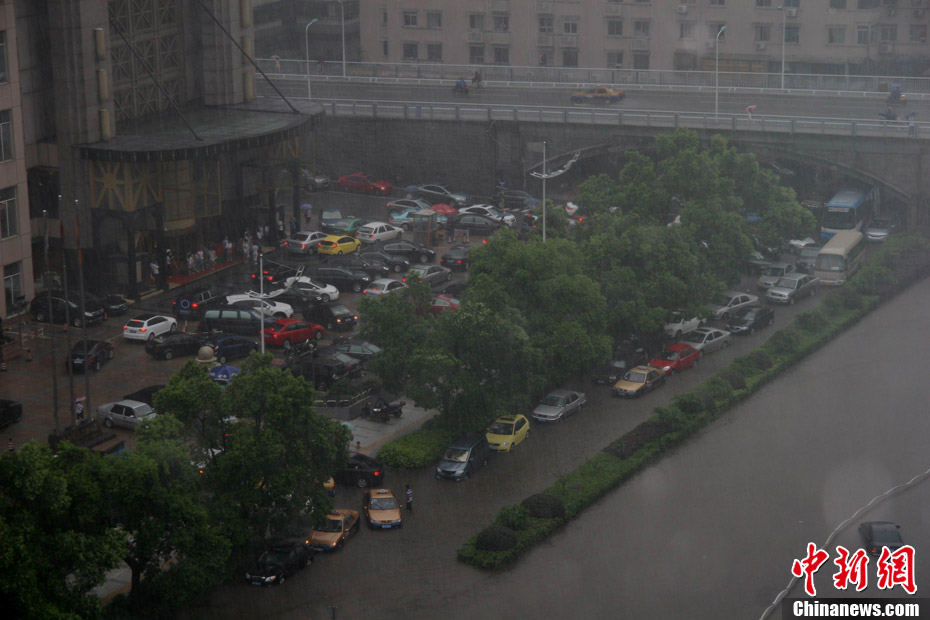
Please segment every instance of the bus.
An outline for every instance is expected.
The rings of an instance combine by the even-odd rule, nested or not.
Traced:
[[[819,278],[822,285],[842,286],[859,268],[864,260],[866,247],[865,237],[860,231],[838,231],[821,249],[816,259],[814,267],[814,276]]]
[[[878,189],[874,188],[867,192],[854,189],[841,189],[824,205],[821,223],[821,238],[825,241],[830,239],[835,233],[843,230],[850,231],[861,231],[864,223],[870,217],[877,195]]]

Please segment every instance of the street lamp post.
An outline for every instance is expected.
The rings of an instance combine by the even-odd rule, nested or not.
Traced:
[[[546,183],[547,179],[554,178],[563,174],[569,170],[578,160],[580,156],[580,151],[575,153],[571,159],[561,168],[551,172],[547,172],[547,143],[543,140],[543,152],[542,173],[531,172],[530,176],[542,180],[543,225],[542,238],[544,243],[546,240]]]
[[[715,124],[718,119],[719,82],[719,42],[721,35],[726,31],[726,25],[722,25],[719,30],[715,38]]]
[[[345,25],[344,4],[344,0],[338,0],[340,5],[341,13],[341,31],[342,53],[342,77],[346,78],[346,57],[345,34]]]
[[[787,11],[784,6],[777,7],[783,12],[783,24],[781,54],[781,90],[785,90],[785,56],[787,40],[786,33],[786,23]]]
[[[310,65],[309,42],[309,27],[319,20],[315,18],[306,24],[305,31],[306,60],[308,100],[311,99]]]

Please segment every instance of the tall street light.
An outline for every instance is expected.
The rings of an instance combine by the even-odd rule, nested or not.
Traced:
[[[311,100],[310,64],[309,45],[309,27],[319,20],[315,18],[306,24],[305,31],[306,60],[308,100]]]
[[[542,173],[531,172],[530,176],[542,180],[543,227],[542,234],[542,241],[546,242],[546,183],[547,179],[554,178],[563,174],[569,170],[578,160],[580,156],[580,151],[576,152],[570,160],[560,169],[547,173],[546,169],[547,159],[547,143],[543,140],[543,152]]]
[[[781,90],[785,90],[785,56],[787,40],[786,31],[786,23],[787,11],[784,6],[779,6],[778,8],[783,14],[783,22],[781,58]]]
[[[341,11],[341,28],[342,50],[342,75],[345,79],[346,75],[346,57],[345,34],[345,25],[344,4],[344,0],[338,0],[340,5]]]
[[[715,124],[718,119],[719,80],[719,42],[721,35],[726,31],[726,25],[722,25],[719,30],[715,38]]]

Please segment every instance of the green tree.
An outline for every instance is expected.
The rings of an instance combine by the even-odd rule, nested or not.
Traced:
[[[429,321],[416,313],[416,303],[411,301],[409,296],[402,292],[376,297],[366,297],[361,300],[359,310],[362,318],[360,336],[376,343],[384,350],[370,362],[371,369],[380,377],[385,388],[390,391],[399,392],[403,390],[408,374],[407,364],[411,356],[423,342],[429,329]]]

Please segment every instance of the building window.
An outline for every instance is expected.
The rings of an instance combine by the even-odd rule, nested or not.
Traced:
[[[22,282],[22,266],[20,261],[4,265],[4,284],[6,299],[6,306],[8,315],[18,298],[21,298],[24,294]]]
[[[845,27],[839,26],[832,26],[828,28],[828,44],[843,44],[845,40]]]
[[[755,39],[753,39],[757,42],[767,42],[771,40],[771,25],[767,24],[758,24],[754,26]]]
[[[829,4],[829,8],[834,9],[846,9],[846,0],[830,0]]]
[[[710,0],[710,5],[713,6],[725,6],[725,0]]]
[[[442,62],[442,43],[428,43],[427,46],[427,60],[431,62]]]
[[[634,36],[641,37],[648,37],[650,29],[650,21],[634,21]]]
[[[866,25],[858,25],[857,28],[857,41],[856,41],[858,45],[869,45],[869,39],[870,27]]]
[[[869,10],[878,8],[879,4],[879,0],[857,0],[857,8],[861,10]]]
[[[920,42],[925,43],[927,40],[928,25],[910,25],[909,40],[912,42]]]
[[[403,11],[403,27],[410,27],[414,28],[417,27],[418,15],[416,11]]]
[[[880,27],[880,40],[883,42],[897,42],[897,24],[887,24]]]
[[[563,23],[563,34],[578,34],[578,23],[577,18],[567,18]]]
[[[549,49],[538,49],[538,66],[552,66],[553,62],[553,50]]]
[[[784,36],[784,40],[786,44],[799,44],[799,34],[800,26],[795,26],[789,25],[785,27]]]
[[[509,64],[509,47],[494,47],[493,50],[494,60],[494,64],[503,65]]]
[[[649,70],[649,54],[633,54],[633,68],[637,70]]]
[[[619,37],[623,35],[623,20],[609,19],[607,22],[607,32],[608,36],[612,36]]]
[[[414,61],[418,60],[418,43],[403,43],[403,60],[408,61]]]
[[[799,8],[800,6],[800,0],[785,0],[783,4],[784,4],[785,7],[792,8]]]
[[[578,54],[577,50],[570,49],[562,50],[562,67],[578,67]]]
[[[0,238],[7,238],[19,234],[18,228],[17,207],[15,190],[14,186],[0,190]]]
[[[383,57],[388,57],[388,49],[389,51],[388,45],[388,41],[386,40],[382,40],[381,42],[382,54]]]
[[[509,15],[493,15],[493,26],[495,32],[509,32]]]
[[[695,22],[680,22],[680,31],[679,35],[680,39],[695,39]]]
[[[757,8],[768,8],[772,6],[772,4],[771,0],[755,0],[755,4]]]
[[[725,24],[721,23],[709,23],[708,26],[708,32],[709,38],[713,39],[717,39],[719,33],[719,40],[725,40],[726,36],[726,30],[721,31]]]
[[[469,14],[469,29],[472,30],[484,31],[485,25],[485,14]]]
[[[0,113],[0,161],[5,161],[13,159],[14,154],[13,147],[13,141],[11,127],[11,110],[2,110]]]
[[[6,52],[5,31],[0,31],[0,82],[7,82],[7,57]]]
[[[388,23],[388,11],[383,9],[382,14],[382,25],[387,25]]]
[[[485,64],[485,50],[484,46],[469,46],[469,64]]]
[[[607,52],[607,67],[619,69],[623,67],[623,52]]]
[[[552,16],[539,16],[538,20],[539,26],[539,33],[543,33],[545,34],[554,32],[554,20]]]
[[[427,27],[431,29],[442,29],[442,13],[438,12],[427,12],[426,16],[427,18]]]

